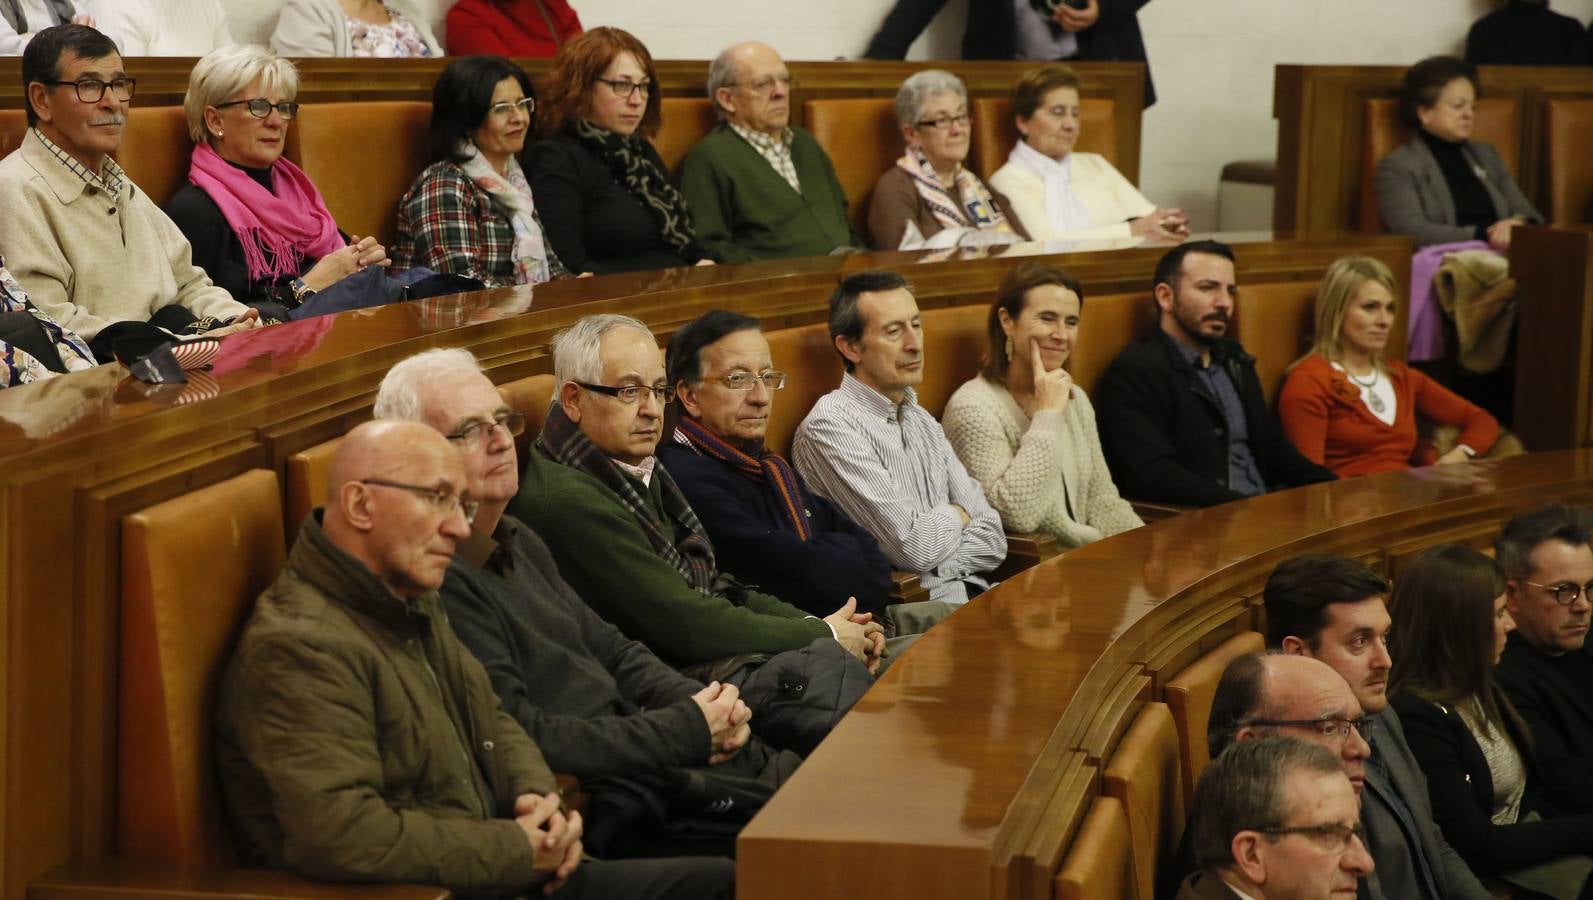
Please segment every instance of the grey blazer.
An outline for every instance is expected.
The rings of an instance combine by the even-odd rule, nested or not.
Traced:
[[[1391,233],[1412,235],[1418,246],[1464,241],[1474,239],[1474,229],[1457,225],[1453,197],[1436,159],[1421,137],[1417,136],[1379,161],[1375,183],[1378,206],[1384,225]],[[1500,219],[1523,215],[1529,223],[1542,224],[1544,218],[1521,191],[1495,149],[1488,143],[1467,141],[1464,151],[1472,162],[1481,167],[1483,184]]]
[[[1375,716],[1373,744],[1389,775],[1385,781],[1368,760],[1366,783],[1362,795],[1361,819],[1367,833],[1367,846],[1376,870],[1362,882],[1360,896],[1380,900],[1413,900],[1427,896],[1422,887],[1422,878],[1411,849],[1425,856],[1441,893],[1431,900],[1491,900],[1492,896],[1445,840],[1433,819],[1427,783],[1408,745],[1397,715],[1391,706]],[[1409,832],[1391,806],[1393,791],[1403,798],[1418,832]]]

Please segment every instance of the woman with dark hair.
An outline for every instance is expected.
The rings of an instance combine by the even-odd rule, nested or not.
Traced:
[[[1385,226],[1393,233],[1411,235],[1419,246],[1479,240],[1502,252],[1509,247],[1511,229],[1522,223],[1543,223],[1543,217],[1521,191],[1493,146],[1472,139],[1479,86],[1476,68],[1458,58],[1439,56],[1422,60],[1405,72],[1400,93],[1400,114],[1417,135],[1379,162],[1375,184],[1379,210]]]
[[[530,187],[517,159],[532,123],[535,106],[530,77],[518,66],[499,56],[474,56],[454,60],[442,72],[434,87],[428,145],[431,162],[400,201],[393,259],[396,270],[418,267],[475,278],[489,287],[539,283],[571,275],[547,242]]]
[[[1002,282],[988,318],[989,347],[982,372],[959,387],[948,402],[941,420],[948,440],[970,474],[978,480],[1007,530],[1017,532],[1043,531],[1054,535],[1064,548],[1078,546],[1143,525],[1142,520],[1117,492],[1102,452],[1094,411],[1085,393],[1062,368],[1076,343],[1083,298],[1080,282],[1062,269],[1039,263],[1023,263],[1011,271]]]
[[[1506,608],[1504,572],[1495,561],[1470,548],[1448,543],[1423,552],[1397,577],[1391,601],[1393,661],[1388,692],[1412,751],[1427,780],[1434,820],[1448,842],[1480,878],[1505,882],[1563,900],[1589,896],[1588,876],[1593,870],[1593,815],[1562,816],[1538,793],[1530,734],[1493,674],[1508,634],[1515,627]]]
[[[561,47],[545,80],[545,99],[537,127],[544,138],[527,153],[533,180],[554,248],[570,266],[602,274],[712,263],[698,242],[684,198],[670,181],[661,158],[647,138],[658,131],[661,105],[653,61],[645,46],[629,32],[601,26],[579,35]]]

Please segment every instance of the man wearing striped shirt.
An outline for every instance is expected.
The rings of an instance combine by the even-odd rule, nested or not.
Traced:
[[[923,379],[922,323],[916,301],[903,277],[889,271],[863,271],[845,278],[830,299],[829,332],[846,370],[840,387],[819,399],[796,432],[791,460],[810,485],[874,535],[893,567],[916,573],[933,598],[959,604],[990,586],[988,575],[1005,559],[1007,544],[1000,518],[951,449],[938,422],[917,403],[913,387]]]

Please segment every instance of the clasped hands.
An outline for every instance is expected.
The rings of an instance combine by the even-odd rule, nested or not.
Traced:
[[[735,685],[713,681],[690,698],[700,707],[711,733],[711,747],[709,764],[714,765],[728,761],[745,745],[750,736],[751,711],[739,696],[739,690]]]
[[[561,810],[562,800],[557,792],[545,795],[523,794],[516,798],[514,806],[515,821],[526,833],[534,854],[534,871],[548,879],[540,886],[543,894],[551,894],[559,889],[581,863],[583,824],[579,812],[571,811],[567,815]]]
[[[834,613],[823,618],[834,632],[837,641],[850,653],[866,664],[870,673],[877,673],[885,648],[884,627],[875,622],[871,613],[856,613],[856,597],[849,597],[847,602]]]

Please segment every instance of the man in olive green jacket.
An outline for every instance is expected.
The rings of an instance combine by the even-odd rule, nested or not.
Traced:
[[[453,634],[436,594],[458,541],[468,536],[475,502],[460,497],[466,483],[463,460],[441,435],[417,422],[373,422],[351,431],[334,461],[327,508],[305,522],[282,574],[257,602],[224,679],[216,711],[217,752],[227,806],[249,861],[328,881],[426,883],[463,895],[522,896],[534,888],[563,897],[729,897],[734,865],[722,858],[582,863],[581,815],[565,812],[541,751],[500,707],[484,671]]]

